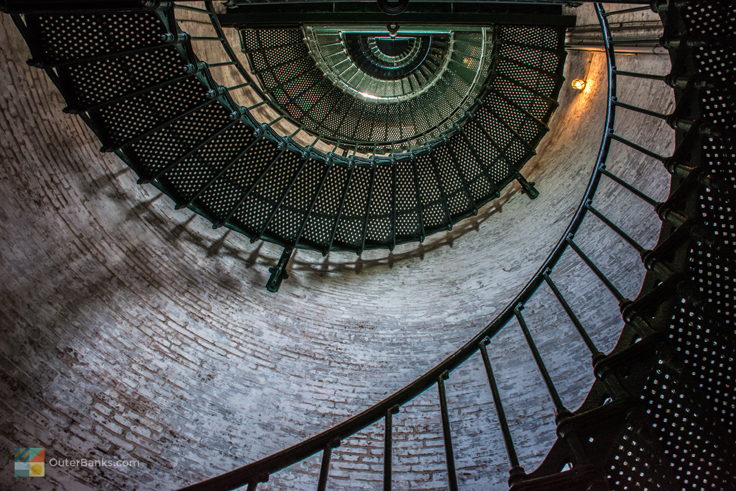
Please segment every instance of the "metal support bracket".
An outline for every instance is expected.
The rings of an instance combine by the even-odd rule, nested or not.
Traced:
[[[516,178],[519,183],[520,183],[522,192],[523,193],[528,195],[530,199],[535,199],[539,196],[539,192],[534,185],[536,183],[527,181],[521,173],[517,173]]]
[[[288,277],[286,271],[291,255],[293,251],[293,247],[285,247],[277,265],[268,269],[271,274],[266,285],[267,290],[275,294],[279,289],[282,281]]]

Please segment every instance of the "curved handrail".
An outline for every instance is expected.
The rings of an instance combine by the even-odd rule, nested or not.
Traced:
[[[477,352],[516,315],[537,290],[568,248],[587,213],[600,181],[610,149],[616,113],[614,102],[616,98],[616,67],[613,41],[604,9],[601,3],[596,3],[595,8],[600,23],[607,60],[607,72],[608,82],[606,112],[603,135],[594,167],[579,206],[569,224],[549,255],[527,284],[493,321],[488,324],[475,336],[447,358],[408,385],[371,407],[341,423],[300,443],[252,463],[192,485],[183,489],[219,489],[232,488],[264,481],[272,474],[328,448],[381,419],[428,389]]]
[[[353,142],[349,145],[340,148],[341,141],[322,134],[316,134],[304,128],[302,124],[288,116],[272,98],[268,96],[255,79],[243,65],[230,44],[214,9],[212,0],[204,0],[204,8],[190,6],[173,2],[173,7],[201,13],[208,16],[216,37],[220,42],[225,53],[230,60],[227,64],[234,66],[245,82],[235,87],[248,87],[261,100],[255,105],[265,105],[278,115],[280,120],[286,121],[298,130],[289,135],[279,133],[269,123],[258,121],[247,113],[240,116],[257,127],[263,128],[270,139],[293,147],[301,154],[307,153],[313,158],[325,160],[346,161],[351,160],[353,165],[372,165],[376,162],[387,162],[393,159],[410,158],[417,154],[427,152],[457,132],[457,128],[472,118],[479,104],[472,104],[466,109],[466,113],[453,125],[440,135],[422,144],[408,150],[376,153],[376,148],[389,146],[387,141]],[[310,145],[302,145],[293,138],[301,132],[307,135],[307,140],[314,140]],[[359,145],[366,147],[370,143],[374,148],[374,153],[369,158],[358,154],[366,154],[365,149],[358,150]],[[315,147],[318,142],[327,147],[333,147],[332,151],[321,151]],[[487,89],[483,89],[476,97],[476,101],[483,98]],[[338,147],[348,153],[335,152]],[[396,140],[391,143],[396,143],[404,140]],[[494,50],[498,49],[494,41]],[[490,71],[489,78],[493,77]]]

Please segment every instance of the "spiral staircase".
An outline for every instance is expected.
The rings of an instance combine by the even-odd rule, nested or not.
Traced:
[[[511,489],[728,488],[736,483],[734,420],[734,198],[733,23],[736,10],[730,2],[663,0],[608,11],[596,3],[608,64],[608,107],[600,152],[580,207],[549,257],[508,306],[467,344],[415,381],[355,417],[282,452],[194,485],[190,489],[256,488],[278,472],[313,455],[322,454],[315,487],[327,489],[332,451],[346,438],[380,421],[384,425],[383,489],[392,488],[392,416],[430,387],[438,390],[449,489],[459,489],[445,381],[472,356],[482,360],[506,448]],[[267,287],[278,291],[294,248],[361,252],[419,240],[473,215],[514,180],[531,199],[539,192],[519,173],[546,132],[562,82],[567,20],[561,15],[549,25],[498,24],[464,30],[400,27],[400,36],[387,36],[373,28],[356,33],[353,26],[272,27],[258,30],[239,27],[246,64],[232,50],[212,2],[203,7],[123,0],[100,7],[88,2],[69,4],[6,1],[3,8],[12,14],[32,53],[31,65],[45,70],[67,102],[66,112],[78,114],[101,141],[102,151],[113,152],[136,172],[140,182],[154,185],[182,207],[255,240],[268,240],[285,248]],[[513,325],[519,325],[554,406],[557,440],[538,469],[527,473],[518,457],[504,407],[515,402],[501,399],[488,350],[498,332]],[[596,380],[581,408],[566,409],[524,318],[524,306],[542,287],[550,290],[590,352]],[[625,325],[614,350],[602,354],[553,277],[563,253],[573,254],[605,285],[619,305]],[[638,298],[627,299],[575,239],[584,218],[599,220],[635,249],[648,273]],[[664,31],[661,39],[643,40],[669,50],[672,72],[666,75],[617,70],[616,52],[627,45],[614,41],[608,24],[615,16],[651,9],[660,15]],[[655,208],[663,223],[657,246],[646,250],[599,207],[595,195],[602,180],[609,180]],[[659,203],[605,166],[613,144],[627,146],[672,175],[671,196]],[[667,122],[676,133],[673,155],[661,155],[621,135],[614,125],[617,111],[633,111]],[[629,78],[654,79],[675,93],[676,107],[670,115],[618,101],[616,87]],[[194,12],[212,23],[213,37],[190,36],[177,25],[176,9]],[[220,43],[230,59],[205,63],[192,46],[196,40]],[[213,69],[233,65],[243,77],[236,85],[221,85]],[[244,106],[234,93],[247,90],[252,103]]]

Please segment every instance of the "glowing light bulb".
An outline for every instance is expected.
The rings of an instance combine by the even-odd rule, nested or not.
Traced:
[[[574,89],[580,91],[584,90],[587,84],[588,83],[584,80],[579,78],[576,78],[572,80],[571,84]]]

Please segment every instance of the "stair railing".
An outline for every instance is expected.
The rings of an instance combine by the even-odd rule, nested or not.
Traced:
[[[562,438],[561,428],[576,416],[565,407],[524,317],[524,307],[543,284],[549,289],[572,323],[591,355],[594,367],[603,367],[608,359],[619,350],[619,345],[608,355],[601,353],[555,281],[553,273],[563,254],[569,250],[599,279],[617,302],[627,327],[633,328],[638,342],[655,333],[650,319],[640,314],[647,306],[660,300],[665,290],[671,289],[676,277],[671,266],[657,257],[656,251],[647,250],[607,216],[596,203],[596,193],[602,180],[606,178],[656,209],[665,226],[680,227],[688,219],[666,203],[660,203],[605,167],[614,140],[645,156],[661,162],[673,176],[686,175],[690,170],[673,157],[663,156],[616,133],[614,129],[617,109],[635,111],[654,118],[664,120],[676,129],[682,129],[683,121],[675,116],[662,114],[619,101],[616,94],[619,77],[649,79],[665,82],[671,87],[676,87],[678,82],[674,76],[618,70],[616,62],[616,45],[607,22],[609,17],[657,7],[638,7],[606,12],[599,2],[595,6],[600,24],[607,61],[607,100],[603,134],[595,164],[582,198],[572,219],[550,254],[525,286],[497,317],[468,342],[443,361],[408,385],[373,406],[338,425],[289,448],[252,463],[187,487],[192,490],[229,489],[247,485],[247,490],[253,490],[275,473],[320,452],[322,456],[317,489],[325,489],[329,474],[332,451],[341,441],[379,421],[384,422],[384,489],[392,489],[392,435],[393,415],[422,392],[435,387],[438,392],[449,488],[454,491],[458,485],[445,385],[452,372],[473,356],[481,356],[509,462],[509,484],[519,488],[539,477],[526,474],[519,459],[505,409],[508,401],[502,402],[488,350],[494,336],[503,328],[515,322],[521,330],[554,407],[558,432],[572,459],[554,472],[570,469],[585,471],[586,457],[574,440],[568,437]],[[576,237],[584,218],[593,216],[614,232],[641,256],[643,268],[658,279],[634,301],[627,299],[593,259],[581,249]],[[614,392],[600,401],[600,405],[621,403],[622,394]],[[606,374],[595,368],[597,381],[605,380]],[[666,39],[656,41],[666,47]],[[659,241],[664,248],[668,241]],[[591,479],[601,479],[596,473]]]

